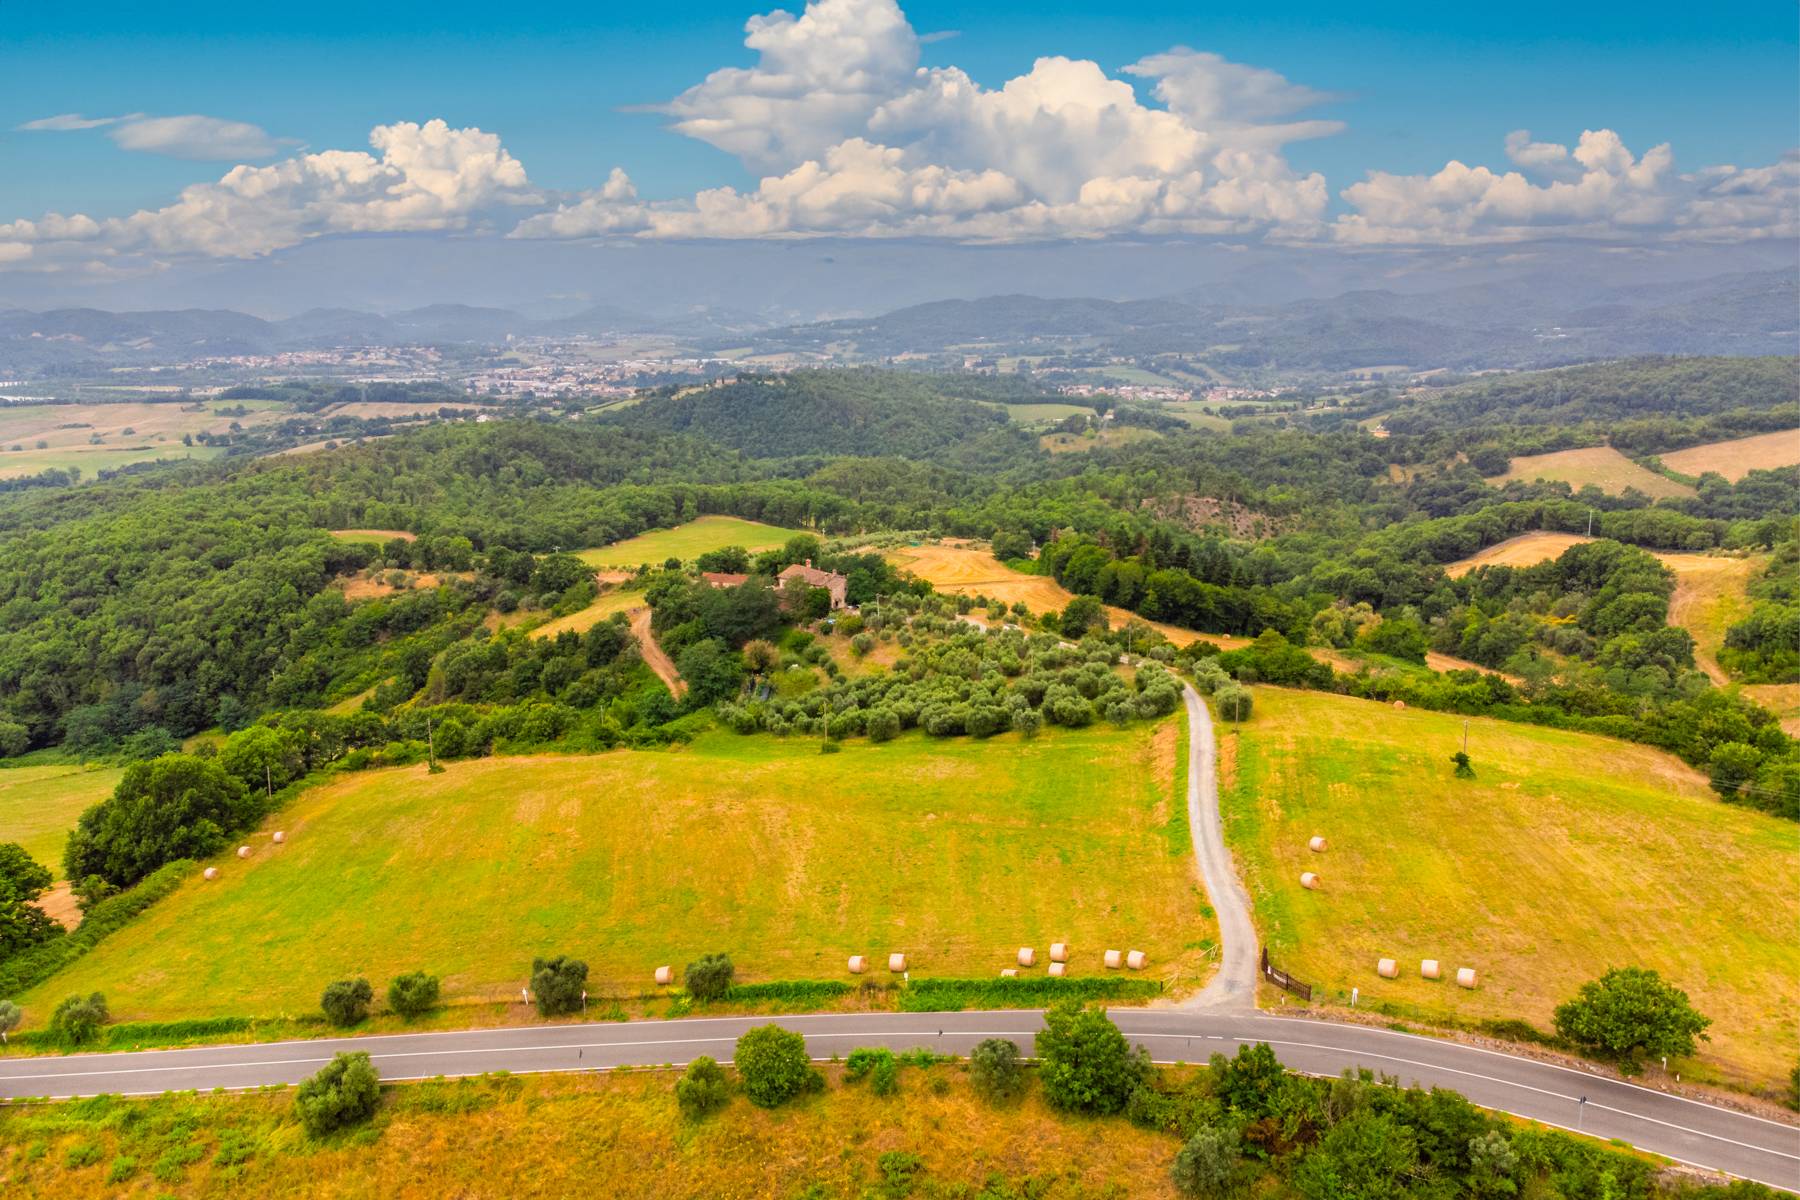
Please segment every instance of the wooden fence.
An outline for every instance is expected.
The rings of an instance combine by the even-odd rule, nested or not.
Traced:
[[[1264,977],[1275,985],[1299,997],[1303,1000],[1311,1001],[1313,988],[1272,965],[1267,948],[1261,950],[1261,970]]]

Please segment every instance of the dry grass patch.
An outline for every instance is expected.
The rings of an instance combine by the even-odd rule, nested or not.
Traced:
[[[1449,757],[1460,746],[1463,718],[1320,694],[1259,688],[1254,718],[1237,737],[1236,784],[1225,801],[1228,831],[1254,897],[1258,926],[1277,963],[1340,1004],[1358,986],[1364,1000],[1399,1013],[1466,1022],[1520,1017],[1548,1029],[1553,1007],[1610,966],[1645,965],[1684,989],[1715,1023],[1697,1061],[1676,1068],[1741,1084],[1768,1085],[1791,1071],[1800,1042],[1792,1015],[1800,1005],[1800,901],[1790,883],[1800,869],[1800,826],[1718,801],[1698,772],[1654,749],[1587,735],[1476,719],[1468,727],[1476,780],[1454,780]],[[1478,991],[1419,978],[1424,958],[1481,972]],[[1401,978],[1380,980],[1374,966],[1384,955],[1401,961]],[[1315,893],[1299,886],[1301,870],[1318,871],[1324,887]],[[1330,851],[1312,855],[1306,841],[1315,834],[1329,838]]]
[[[436,1200],[444,1196],[619,1197],[696,1200],[887,1195],[877,1161],[891,1151],[919,1156],[915,1195],[974,1195],[996,1174],[1013,1194],[1051,1200],[1117,1197],[1174,1198],[1168,1167],[1179,1144],[1171,1135],[1140,1130],[1123,1119],[1072,1118],[1049,1110],[1034,1087],[1019,1103],[996,1107],[976,1099],[961,1066],[903,1070],[899,1096],[878,1097],[869,1086],[842,1086],[838,1068],[828,1068],[829,1090],[771,1112],[738,1097],[706,1121],[689,1121],[676,1110],[673,1071],[562,1075],[410,1083],[386,1088],[373,1135],[308,1145],[292,1120],[292,1093],[168,1097],[113,1102],[100,1112],[63,1105],[0,1109],[0,1145],[45,1142],[46,1152],[15,1158],[4,1167],[28,1195],[55,1200],[117,1196],[122,1188],[104,1183],[109,1164],[122,1155],[138,1161],[131,1194],[398,1200]],[[150,1179],[171,1128],[201,1151],[167,1183]],[[68,1167],[69,1150],[88,1143],[99,1146],[98,1166]],[[230,1143],[242,1165],[226,1167],[220,1152]]]
[[[1732,482],[1740,480],[1752,470],[1771,469],[1800,465],[1800,430],[1787,430],[1713,443],[1664,454],[1659,457],[1665,466],[1684,475],[1697,477],[1707,472],[1715,472]]]
[[[582,633],[615,614],[625,612],[644,604],[643,592],[635,590],[613,590],[601,594],[590,606],[577,612],[550,621],[531,631],[532,638],[554,637],[565,631]]]
[[[1006,604],[1022,603],[1035,615],[1062,610],[1075,596],[1052,577],[1027,574],[1012,569],[983,547],[947,542],[900,548],[885,555],[892,564],[930,582],[940,592],[990,597]],[[1159,622],[1145,622],[1179,647],[1203,638],[1228,650],[1248,645],[1249,639],[1219,634],[1204,634]],[[1105,609],[1110,625],[1115,628],[1142,617],[1109,605]]]
[[[341,529],[328,531],[331,536],[343,541],[368,543],[383,545],[395,539],[411,542],[416,540],[417,535],[406,530],[388,529]]]
[[[413,968],[439,973],[452,1000],[514,998],[533,955],[566,952],[588,959],[596,992],[647,992],[653,967],[725,949],[746,979],[843,978],[847,955],[907,951],[919,975],[991,977],[1022,944],[1132,945],[1150,953],[1150,976],[1191,987],[1211,973],[1204,942],[1217,937],[1193,869],[1183,806],[1166,803],[1173,782],[1157,762],[1158,725],[968,740],[906,736],[880,747],[856,740],[822,760],[816,740],[712,733],[683,750],[471,760],[432,776],[421,766],[348,775],[305,794],[272,821],[291,835],[280,848],[260,839],[250,860],[223,857],[218,881],[195,879],[21,1001],[37,1022],[65,995],[103,989],[120,1020],[314,1012],[324,983],[361,972],[378,984]],[[1078,955],[1075,973],[1100,973],[1096,952]]]
[[[1590,484],[1609,494],[1617,495],[1632,487],[1652,498],[1695,496],[1694,490],[1638,465],[1612,447],[1592,447],[1512,458],[1508,472],[1487,481],[1497,485],[1516,479],[1528,482],[1538,480],[1566,482],[1577,491]]]
[[[1457,578],[1479,567],[1490,566],[1526,567],[1557,559],[1570,547],[1594,540],[1585,536],[1555,532],[1533,531],[1489,546],[1472,556],[1446,565],[1445,570],[1448,577]]]
[[[1661,562],[1675,572],[1677,583],[1669,605],[1669,624],[1687,629],[1695,640],[1695,663],[1717,684],[1726,685],[1730,679],[1716,660],[1730,626],[1748,617],[1752,605],[1746,591],[1748,583],[1762,571],[1768,562],[1768,555],[1736,558],[1710,555],[1669,553],[1656,555]]]

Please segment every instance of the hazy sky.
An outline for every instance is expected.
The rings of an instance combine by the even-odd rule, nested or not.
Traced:
[[[0,272],[112,283],[198,263],[275,258],[312,242],[393,234],[526,240],[926,239],[982,245],[1155,237],[1349,249],[1487,246],[1566,237],[1636,247],[1790,239],[1799,231],[1800,20],[1792,3],[1634,4],[1213,4],[823,0],[783,13],[748,0],[652,5],[339,4],[8,5],[0,77]]]

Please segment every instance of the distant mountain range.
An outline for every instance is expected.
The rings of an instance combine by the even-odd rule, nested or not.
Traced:
[[[715,339],[758,328],[762,323],[741,314],[713,310],[669,316],[651,316],[602,305],[549,321],[533,319],[509,310],[444,303],[387,315],[340,308],[320,308],[272,321],[228,310],[109,312],[88,307],[51,310],[0,309],[0,374],[32,373],[46,368],[177,363],[205,357],[248,355],[293,350],[429,344],[503,345],[509,337],[656,334],[687,340]]]
[[[1777,270],[1628,288],[1549,286],[1527,279],[1420,294],[1370,291],[1262,307],[1217,305],[1200,289],[1159,299],[1121,302],[1010,296],[920,304],[873,318],[835,320],[763,331],[751,339],[758,351],[834,351],[869,358],[962,351],[975,354],[1048,353],[1137,356],[1198,354],[1222,367],[1338,371],[1395,365],[1423,368],[1529,367],[1644,354],[1792,355],[1800,345],[1800,272]]]
[[[758,352],[831,353],[842,359],[874,361],[905,355],[1071,354],[1108,357],[1197,356],[1225,371],[1339,372],[1386,366],[1465,369],[1533,367],[1650,354],[1765,355],[1800,351],[1800,271],[1771,270],[1625,287],[1577,283],[1548,273],[1425,293],[1366,290],[1269,306],[1219,305],[1202,288],[1145,300],[1051,299],[1019,294],[924,303],[880,315],[771,328],[754,316],[720,309],[657,316],[601,305],[567,316],[538,320],[511,310],[444,303],[385,315],[324,307],[274,322],[228,310],[110,312],[94,309],[0,310],[0,376],[122,365],[150,365],[287,350],[419,344],[502,346],[509,337],[658,334],[704,351],[749,345]]]

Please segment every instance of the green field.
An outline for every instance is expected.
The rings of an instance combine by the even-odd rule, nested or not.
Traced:
[[[1356,986],[1365,1005],[1387,1005],[1394,1013],[1462,1021],[1520,1017],[1548,1030],[1553,1007],[1610,966],[1651,966],[1684,990],[1715,1023],[1691,1072],[1758,1086],[1787,1075],[1800,1048],[1793,1012],[1800,1010],[1800,900],[1792,886],[1800,867],[1800,826],[1720,802],[1696,772],[1657,750],[1604,738],[1485,720],[1469,722],[1469,749],[1478,778],[1456,781],[1448,758],[1461,744],[1463,718],[1320,694],[1259,687],[1254,718],[1226,746],[1236,777],[1224,800],[1229,836],[1251,889],[1259,928],[1277,964],[1342,1004]],[[1461,965],[1479,970],[1479,990],[1465,991],[1448,980]],[[1418,966],[1426,957],[1441,960],[1445,982],[1423,981]],[[1381,980],[1374,969],[1381,956],[1399,960],[1400,978]],[[1298,882],[1304,870],[1317,871],[1324,886],[1308,892]],[[1307,850],[1313,834],[1330,840],[1326,854]]]
[[[124,773],[122,768],[85,766],[78,764],[45,764],[0,767],[0,842],[16,842],[61,878],[63,844],[82,811],[109,796]]]
[[[307,793],[268,824],[289,831],[284,847],[254,834],[250,860],[221,857],[219,881],[195,879],[67,970],[20,999],[35,1026],[63,995],[103,990],[118,1020],[313,1012],[324,983],[361,972],[377,984],[412,968],[443,975],[449,1000],[515,998],[533,955],[567,952],[587,959],[597,993],[649,991],[653,969],[718,949],[732,953],[743,979],[844,978],[846,957],[906,951],[916,975],[989,977],[1013,963],[1018,946],[1071,942],[1073,975],[1101,974],[1104,948],[1145,949],[1153,977],[1192,987],[1211,973],[1207,949],[1217,934],[1194,873],[1183,805],[1173,802],[1180,724],[1173,718],[1151,726],[1047,732],[1036,739],[930,740],[915,734],[881,746],[858,741],[825,759],[817,741],[708,733],[684,750],[468,760],[432,777],[423,766],[351,775]]]
[[[1091,406],[1068,403],[1049,402],[1024,404],[992,405],[1003,410],[1013,424],[1029,427],[1047,427],[1074,415],[1093,416],[1094,410]]]
[[[737,545],[753,553],[780,547],[790,538],[806,531],[778,527],[728,516],[706,515],[671,529],[657,530],[606,546],[579,552],[578,558],[593,567],[634,567],[647,563],[659,565],[671,557],[687,562],[707,552]]]

